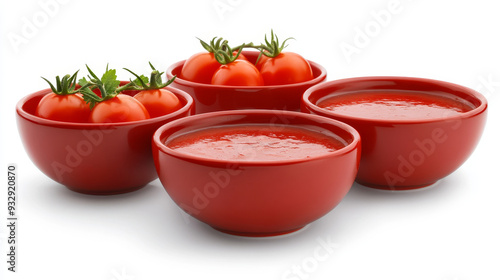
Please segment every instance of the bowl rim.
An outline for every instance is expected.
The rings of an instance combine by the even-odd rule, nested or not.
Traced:
[[[169,119],[174,118],[187,112],[194,106],[194,99],[187,93],[182,90],[168,86],[164,89],[166,89],[183,98],[187,101],[185,105],[179,109],[171,113],[153,118],[143,120],[124,122],[98,123],[93,123],[87,122],[83,123],[77,122],[69,122],[46,119],[30,113],[23,109],[24,105],[29,101],[37,97],[43,96],[53,91],[49,88],[48,88],[35,92],[25,96],[16,103],[16,111],[18,115],[26,119],[41,125],[63,127],[82,128],[114,127],[132,125],[146,125],[164,121]]]
[[[429,123],[458,120],[475,116],[484,112],[487,108],[487,99],[480,93],[475,90],[464,86],[449,82],[433,79],[417,77],[397,76],[363,76],[361,77],[352,77],[329,81],[315,85],[307,89],[302,96],[301,105],[306,107],[313,112],[333,118],[336,118],[352,120],[363,122],[367,122],[389,124],[406,124]],[[456,115],[422,119],[390,119],[372,118],[353,116],[338,113],[322,108],[310,101],[311,94],[319,90],[323,90],[333,85],[361,82],[365,82],[366,81],[404,81],[432,85],[437,85],[446,88],[453,89],[479,100],[480,104],[471,110]],[[453,95],[453,92],[447,92],[449,93]],[[405,89],[401,91],[408,91]],[[419,92],[419,90],[414,91]]]
[[[220,85],[216,85],[194,82],[180,78],[178,75],[173,82],[188,87],[204,87],[214,89],[226,89],[249,90],[253,91],[278,88],[283,89],[305,86],[309,86],[317,84],[326,79],[327,72],[325,68],[321,65],[313,61],[307,60],[311,66],[313,73],[316,68],[320,73],[319,75],[310,80],[298,83],[279,85],[250,86],[240,86]],[[172,79],[174,77],[173,70],[179,67],[183,66],[186,60],[181,60],[171,65],[167,68],[166,73],[168,79]],[[246,56],[251,56],[260,53],[256,51],[242,51],[242,54]]]
[[[245,110],[233,110],[219,111],[194,115],[179,119],[173,121],[163,125],[154,132],[153,139],[154,146],[163,153],[173,156],[177,158],[207,165],[217,164],[226,166],[231,165],[238,166],[276,166],[293,164],[306,162],[344,155],[360,148],[361,137],[356,129],[346,123],[321,116],[290,111],[280,110],[252,109]],[[163,136],[166,130],[185,124],[194,123],[200,120],[219,117],[243,115],[263,115],[276,116],[276,114],[300,118],[305,118],[314,121],[319,128],[321,123],[327,123],[335,126],[343,130],[352,136],[352,141],[345,146],[337,150],[323,154],[308,158],[300,159],[294,159],[270,161],[254,160],[250,161],[238,160],[229,160],[213,159],[179,152],[170,148],[162,142]]]

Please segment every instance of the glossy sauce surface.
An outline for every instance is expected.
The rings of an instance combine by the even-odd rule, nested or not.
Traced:
[[[422,119],[428,119],[448,117],[460,114],[473,109],[473,106],[464,100],[453,99],[442,95],[413,91],[385,91],[370,91],[354,92],[327,96],[318,102],[318,106],[346,116],[358,117],[376,119],[399,120]]]
[[[174,138],[166,143],[168,147],[183,153],[210,159],[229,160],[256,161],[274,161],[283,160],[304,159],[328,153],[337,150],[346,146],[347,144],[340,140],[336,139],[334,134],[329,135],[303,128],[294,126],[268,126],[256,124],[251,124],[247,125],[223,126],[204,129],[188,133]]]

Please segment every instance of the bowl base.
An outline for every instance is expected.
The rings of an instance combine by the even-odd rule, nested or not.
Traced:
[[[128,193],[139,190],[140,189],[144,187],[145,187],[145,185],[141,185],[141,186],[122,189],[116,190],[89,190],[78,188],[77,188],[66,186],[65,187],[72,191],[83,194],[90,195],[102,195],[100,196],[116,195]]]
[[[420,185],[402,186],[397,186],[379,185],[362,182],[356,181],[359,184],[365,187],[382,190],[391,191],[405,191],[416,190],[430,187],[436,185],[439,181],[434,182],[427,184]]]
[[[213,227],[216,230],[226,234],[239,236],[250,237],[269,237],[285,235],[293,233],[305,228],[305,226],[304,226],[290,230],[277,232],[262,232],[264,233],[258,232],[241,232],[222,229]]]

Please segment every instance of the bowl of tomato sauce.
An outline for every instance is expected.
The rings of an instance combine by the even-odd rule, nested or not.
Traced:
[[[153,137],[153,153],[160,180],[168,194],[180,208],[192,216],[218,230],[230,234],[248,236],[273,236],[293,232],[320,218],[331,210],[342,200],[353,184],[358,168],[360,153],[360,135],[351,127],[336,120],[296,112],[275,110],[235,110],[201,114],[174,121],[159,128]]]
[[[438,80],[410,77],[358,77],[331,81],[309,88],[302,97],[302,111],[335,119],[350,124],[360,133],[362,141],[362,154],[359,171],[356,180],[360,184],[370,187],[389,190],[403,190],[416,189],[435,184],[439,180],[449,175],[461,166],[473,152],[480,139],[486,121],[487,109],[487,99],[478,92],[463,86]]]
[[[170,79],[177,76],[172,85],[190,94],[195,100],[196,113],[202,113],[226,110],[253,109],[270,109],[296,111],[300,111],[300,103],[301,97],[305,90],[312,86],[324,81],[326,78],[326,69],[319,64],[312,61],[307,60],[312,70],[312,79],[301,82],[286,84],[272,85],[250,86],[218,85],[207,83],[194,82],[187,79],[183,79],[181,73],[186,60],[172,64],[166,71],[167,78]],[[251,63],[255,64],[260,52],[252,51],[242,51],[243,56]]]
[[[19,101],[16,106],[18,130],[25,149],[32,162],[48,177],[74,191],[87,194],[106,195],[124,193],[140,189],[158,177],[155,168],[151,151],[151,139],[154,131],[162,125],[170,121],[190,115],[194,113],[194,102],[190,95],[178,89],[167,87],[171,92],[177,96],[182,106],[174,112],[164,115],[136,121],[98,123],[65,121],[49,119],[38,116],[36,112],[39,104],[43,97],[52,92],[51,89],[45,89],[26,96]],[[134,96],[138,91],[129,90],[121,93],[125,95]]]

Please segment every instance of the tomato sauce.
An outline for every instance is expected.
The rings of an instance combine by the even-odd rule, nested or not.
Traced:
[[[247,125],[223,126],[204,129],[188,133],[174,138],[166,143],[168,147],[183,153],[210,159],[227,160],[258,161],[271,161],[284,160],[305,159],[325,154],[339,149],[344,147],[348,144],[332,133],[326,134],[295,126],[270,126],[255,124]]]
[[[376,119],[399,120],[428,119],[448,117],[460,114],[473,109],[473,105],[464,100],[458,99],[437,94],[409,91],[370,91],[352,92],[344,94],[329,95],[318,102],[318,106],[346,116]]]

